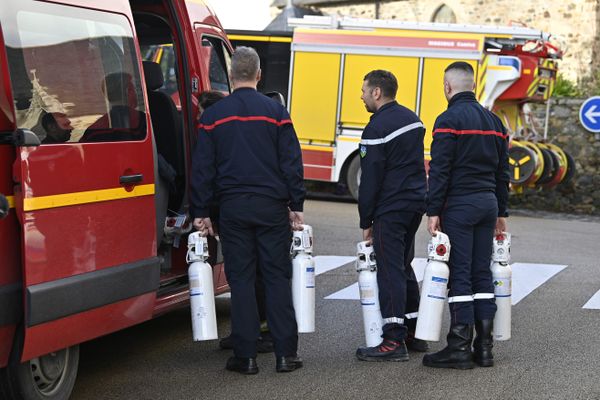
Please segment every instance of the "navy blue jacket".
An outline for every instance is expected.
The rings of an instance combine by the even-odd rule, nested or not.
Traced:
[[[363,131],[359,148],[361,159],[361,180],[359,188],[359,202],[360,228],[365,229],[371,227],[375,218],[392,211],[411,211],[423,213],[425,209],[426,179],[424,164],[424,148],[423,143],[425,128],[415,113],[394,101],[381,106],[372,116],[369,123]]]
[[[479,104],[473,92],[461,92],[451,98],[447,110],[438,117],[434,125],[429,176],[429,186],[427,216],[438,216],[442,213],[446,200],[450,196],[458,196],[487,191],[494,192],[498,201],[499,217],[507,216],[508,187],[510,178],[508,159],[508,137],[504,126],[497,116]]]
[[[222,201],[229,197],[245,194],[257,194],[286,202],[292,211],[302,211],[305,194],[303,179],[303,167],[300,146],[289,115],[282,105],[251,88],[238,88],[230,95],[206,109],[200,120],[198,140],[192,160],[191,189],[191,213],[194,218],[209,217],[209,206],[214,200]]]

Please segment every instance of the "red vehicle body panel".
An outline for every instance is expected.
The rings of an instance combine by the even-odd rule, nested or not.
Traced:
[[[331,181],[332,178],[332,174],[335,162],[333,154],[333,151],[323,151],[306,149],[302,149],[302,158],[304,165],[304,179]]]
[[[19,184],[15,199],[22,225],[24,290],[25,334],[22,361],[144,321],[151,317],[155,292],[127,300],[136,307],[117,307],[113,304],[67,316],[43,323],[31,320],[34,305],[29,304],[32,286],[49,282],[58,283],[60,279],[111,268],[138,260],[149,259],[156,256],[155,214],[154,197],[148,195],[109,201],[94,201],[78,204],[78,193],[120,188],[119,178],[124,175],[142,174],[143,178],[139,185],[152,185],[154,181],[154,166],[151,133],[148,128],[144,141],[75,144],[74,143],[17,148],[18,158],[14,165],[13,176]],[[48,202],[31,210],[24,209],[24,201],[57,195],[70,195],[74,204],[57,207]],[[117,0],[101,4],[103,10],[122,13],[132,22],[132,13]],[[74,49],[85,51],[85,46],[70,46],[71,56],[84,58],[85,53],[73,54]],[[70,4],[89,6],[91,2],[75,1]],[[148,110],[146,105],[146,127],[151,127]],[[140,49],[136,47],[138,59]]]
[[[24,336],[21,360],[25,361],[141,322],[160,314],[185,305],[190,301],[188,291],[184,289],[157,298],[159,281],[158,271],[155,289],[103,304],[98,304],[72,312],[64,312],[47,318],[36,311],[35,294],[54,291],[55,298],[68,303],[70,298],[61,299],[55,285],[64,285],[76,293],[78,282],[132,265],[139,270],[146,270],[145,262],[153,263],[157,256],[155,200],[153,194],[155,178],[155,165],[150,115],[145,90],[142,90],[145,107],[147,134],[145,140],[116,142],[48,144],[37,147],[18,147],[8,144],[0,144],[0,193],[9,196],[14,206],[8,217],[0,221],[0,289],[9,285],[20,287],[19,321],[0,326],[0,368],[6,366],[13,344],[17,325],[21,324]],[[186,70],[190,79],[199,82],[196,90],[181,96],[181,109],[188,132],[193,132],[197,115],[197,93],[211,87],[200,35],[207,34],[218,37],[232,49],[215,15],[204,5],[196,1],[175,1],[170,23],[177,24],[182,37],[175,35],[176,47],[185,49]],[[63,0],[36,4],[55,4],[120,14],[126,17],[132,29],[138,67],[144,87],[143,71],[130,1],[112,0],[101,2],[89,0]],[[5,53],[0,55],[0,133],[16,131],[10,78]],[[70,59],[84,59],[85,45],[71,41],[67,52],[59,49],[62,43],[36,48],[41,60],[45,52],[64,54]],[[163,276],[163,280],[186,276],[187,268],[185,261],[186,246],[183,240],[181,247],[172,251],[172,272]],[[213,272],[216,294],[228,290],[222,263],[214,266]],[[48,80],[43,74],[50,74],[55,82],[63,79],[66,86],[70,78],[67,71],[47,68],[36,73],[41,82]],[[138,174],[144,178],[133,186],[120,185],[120,176]],[[166,13],[162,6],[137,4],[134,11],[153,11]],[[188,163],[191,158],[192,134],[184,134]],[[115,190],[121,194],[132,193],[111,199],[93,198]],[[90,90],[98,90],[98,82],[83,80],[82,85],[90,85]],[[64,98],[59,87],[52,93]],[[31,49],[23,48],[24,57],[34,57],[27,54]],[[0,35],[0,53],[5,47]],[[67,196],[69,201],[61,203],[61,196]],[[217,249],[214,240],[210,248]],[[185,70],[180,64],[180,74]]]
[[[28,338],[29,344],[23,351],[22,359],[27,360],[49,352],[65,348],[81,342],[95,338],[104,333],[110,333],[136,324],[143,320],[149,320],[152,316],[151,311],[155,302],[155,293],[151,293],[123,301],[36,326],[28,330]],[[116,318],[106,317],[112,315]]]
[[[20,253],[21,248],[20,244],[18,222],[13,208],[7,217],[0,221],[0,291],[12,291],[21,281]],[[0,29],[0,132],[12,132],[16,129],[14,107],[12,101],[11,87],[6,55],[4,49],[4,41],[2,32]],[[0,304],[0,367],[6,366],[10,355],[17,321],[7,317],[12,311],[2,307],[11,307],[7,304]],[[0,193],[8,198],[10,202],[14,203],[12,175],[10,167],[15,159],[15,152],[13,146],[0,144]],[[14,295],[19,297],[19,291]]]

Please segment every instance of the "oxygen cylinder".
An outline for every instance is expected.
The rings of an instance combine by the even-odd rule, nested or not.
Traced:
[[[511,339],[511,310],[512,306],[511,302],[512,286],[512,270],[509,264],[510,260],[510,252],[511,234],[506,232],[495,237],[493,243],[493,250],[491,264],[491,270],[494,284],[495,300],[497,307],[497,311],[494,320],[493,333],[494,339],[500,341]]]
[[[303,225],[303,231],[293,231],[293,236],[291,249],[293,270],[292,285],[292,295],[298,329],[298,333],[308,333],[315,332],[315,264],[312,257],[313,245],[313,234],[312,227],[308,225]]]
[[[431,238],[428,245],[428,262],[425,269],[420,299],[415,337],[419,339],[430,341],[439,341],[440,339],[443,311],[445,302],[447,298],[447,287],[449,275],[449,269],[446,263],[449,259],[451,246],[448,236],[441,232],[436,232],[436,236]]]
[[[358,273],[358,280],[361,304],[363,315],[363,320],[366,343],[366,347],[373,347],[379,345],[382,340],[382,328],[383,326],[378,294],[377,273],[377,268],[375,254],[373,247],[366,241],[357,243],[357,254],[356,269]]]
[[[200,232],[192,232],[188,238],[188,244],[187,261],[189,265],[188,273],[190,292],[190,300],[192,321],[193,341],[200,341],[218,339],[216,312],[214,295],[213,276],[212,268],[206,261],[209,255],[207,238],[200,235]]]

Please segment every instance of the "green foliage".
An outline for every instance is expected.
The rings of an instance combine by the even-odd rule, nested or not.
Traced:
[[[600,95],[600,70],[594,72],[594,73],[582,78],[578,83],[574,82],[566,78],[561,74],[559,73],[555,83],[553,97],[569,97],[578,98]]]
[[[583,92],[581,88],[574,82],[566,78],[561,74],[559,73],[556,79],[553,95],[553,97],[579,97],[583,96]]]

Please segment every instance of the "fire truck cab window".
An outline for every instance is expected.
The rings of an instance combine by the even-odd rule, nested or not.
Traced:
[[[18,127],[32,130],[39,136],[43,144],[53,144],[69,142],[100,142],[134,140],[144,140],[147,131],[144,101],[131,27],[124,16],[109,13],[40,2],[10,2],[1,7],[0,14],[3,24],[9,67],[16,109]]]
[[[230,55],[224,43],[220,39],[208,36],[204,36],[202,40],[203,47],[206,51],[207,55],[206,59],[208,63],[208,67],[211,90],[227,93],[231,92],[228,72],[230,64]]]

